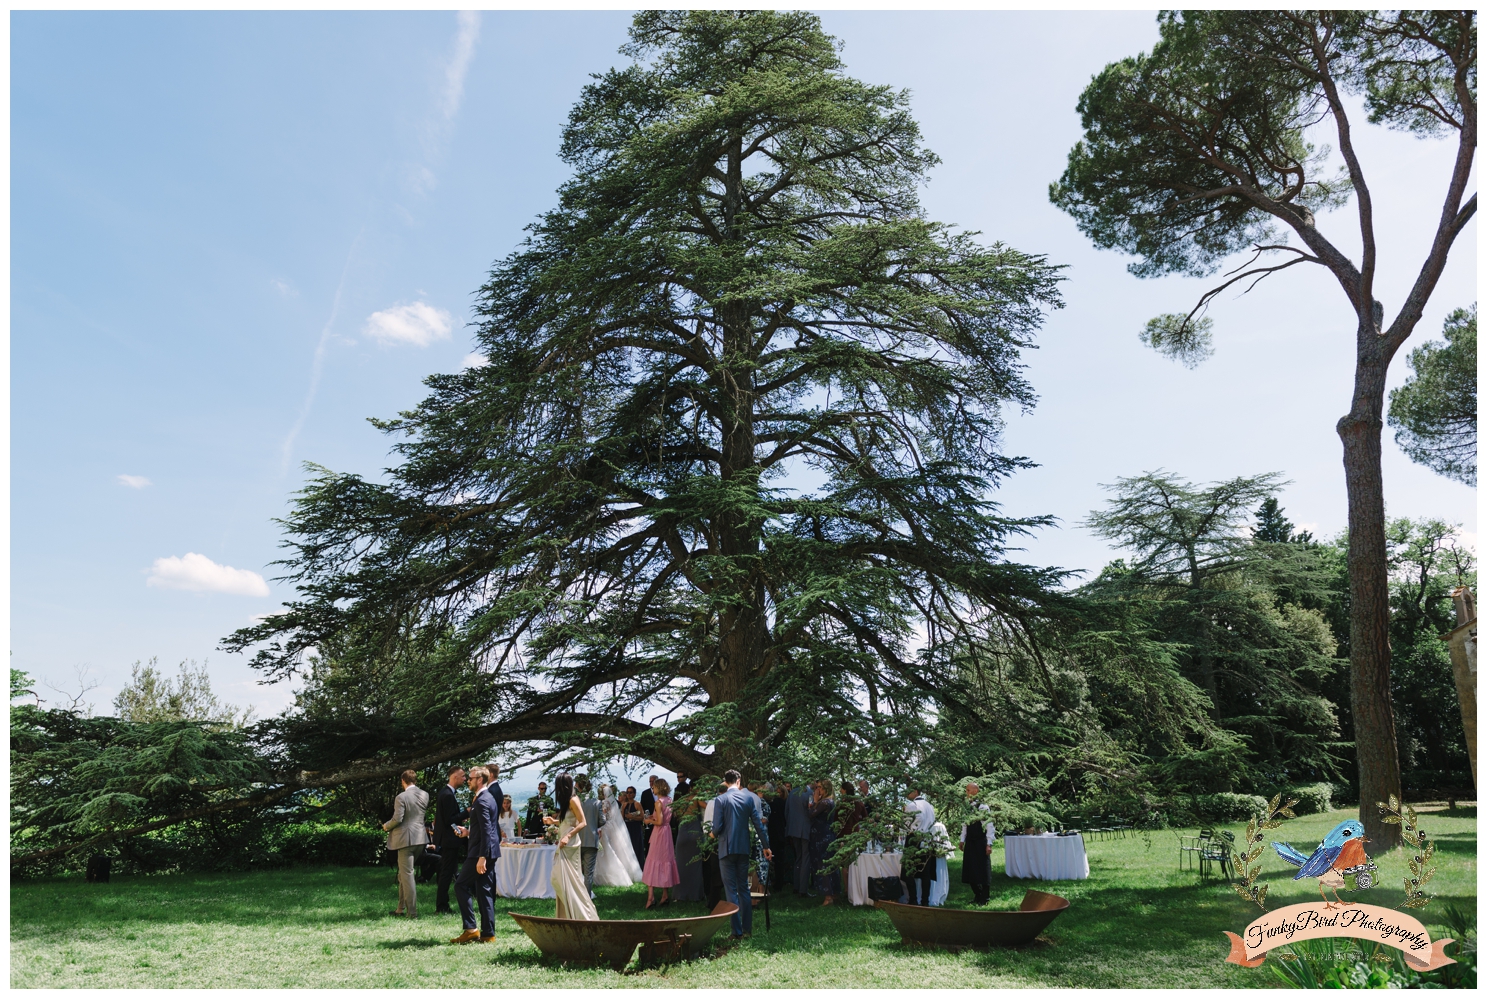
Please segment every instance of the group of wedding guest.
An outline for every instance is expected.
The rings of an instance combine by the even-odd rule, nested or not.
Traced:
[[[559,918],[597,919],[593,886],[647,885],[647,910],[679,902],[704,902],[709,910],[725,897],[740,907],[733,920],[735,937],[751,932],[751,894],[790,884],[798,895],[823,898],[821,905],[832,905],[841,892],[846,870],[826,863],[838,835],[849,835],[882,804],[871,799],[866,781],[837,786],[825,778],[797,787],[788,780],[743,783],[737,771],[729,770],[711,795],[696,794],[686,775],[678,772],[676,786],[652,774],[643,793],[601,785],[596,798],[587,776],[559,775],[551,796],[544,780],[520,817],[496,780],[499,769],[493,764],[469,770],[453,767],[438,792],[432,828],[424,825],[429,795],[416,786],[416,773],[405,770],[390,821],[388,849],[397,852],[399,903],[394,915],[417,918],[414,868],[429,850],[437,853],[436,913],[450,913],[448,890],[453,880],[464,930],[455,943],[493,940],[496,864],[503,843],[550,834],[556,846],[552,880]],[[960,839],[965,855],[962,879],[973,887],[976,904],[984,904],[989,894],[989,856],[996,832],[989,818],[963,826]],[[930,803],[912,789],[904,806],[911,833],[931,835],[941,855],[951,844]],[[910,904],[929,904],[932,882],[945,877],[945,863],[931,854],[912,870],[902,870]],[[470,805],[462,807],[456,791],[469,782]],[[964,790],[973,801],[979,790],[971,783]]]

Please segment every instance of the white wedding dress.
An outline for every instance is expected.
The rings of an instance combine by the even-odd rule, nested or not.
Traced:
[[[641,881],[642,869],[634,852],[634,848],[612,787],[606,786],[601,789],[601,807],[604,811],[605,823],[598,831],[600,842],[600,851],[595,863],[594,880],[596,885],[620,887],[628,887]]]

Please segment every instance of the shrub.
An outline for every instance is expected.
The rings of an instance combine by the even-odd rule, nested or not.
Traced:
[[[278,845],[279,854],[285,862],[297,864],[321,864],[339,866],[370,866],[379,863],[387,835],[380,830],[346,824],[328,824],[304,823],[288,825],[283,828]]]
[[[1284,794],[1285,799],[1295,798],[1297,803],[1293,808],[1294,813],[1298,816],[1320,813],[1330,810],[1332,805],[1333,786],[1327,781],[1288,789]]]
[[[1231,821],[1246,820],[1267,808],[1268,800],[1259,796],[1224,792],[1198,796],[1194,802],[1196,814],[1205,821]]]

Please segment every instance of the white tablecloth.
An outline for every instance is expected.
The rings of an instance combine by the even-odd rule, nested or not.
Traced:
[[[1035,878],[1043,880],[1074,880],[1087,879],[1089,874],[1088,862],[1082,835],[1059,836],[1052,833],[1033,836],[1017,835],[1003,837],[1006,876],[1020,878]]]
[[[849,902],[854,905],[870,904],[867,892],[867,883],[869,878],[884,877],[899,877],[902,854],[895,853],[866,853],[859,855],[858,860],[848,867],[846,889]]]
[[[899,878],[902,858],[901,853],[882,853],[878,854],[864,853],[848,868],[846,890],[850,904],[857,905],[869,904],[867,884],[869,878],[890,877]],[[930,905],[942,905],[948,896],[949,887],[948,864],[942,857],[936,863],[936,880],[932,883]]]
[[[556,898],[551,881],[556,849],[552,844],[522,847],[504,847],[496,863],[497,880],[496,885],[497,895],[510,898]]]

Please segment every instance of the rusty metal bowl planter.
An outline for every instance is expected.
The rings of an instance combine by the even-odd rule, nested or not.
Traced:
[[[587,965],[606,963],[616,971],[624,970],[638,946],[645,946],[649,955],[659,963],[675,959],[691,959],[701,954],[717,931],[726,925],[738,906],[734,904],[723,900],[706,916],[668,919],[614,920],[582,920],[535,916],[507,911],[546,958]]]
[[[1066,898],[1029,889],[1017,911],[964,910],[922,906],[879,900],[875,905],[887,914],[898,930],[904,942],[950,949],[977,948],[1024,945],[1034,940],[1070,904]]]

